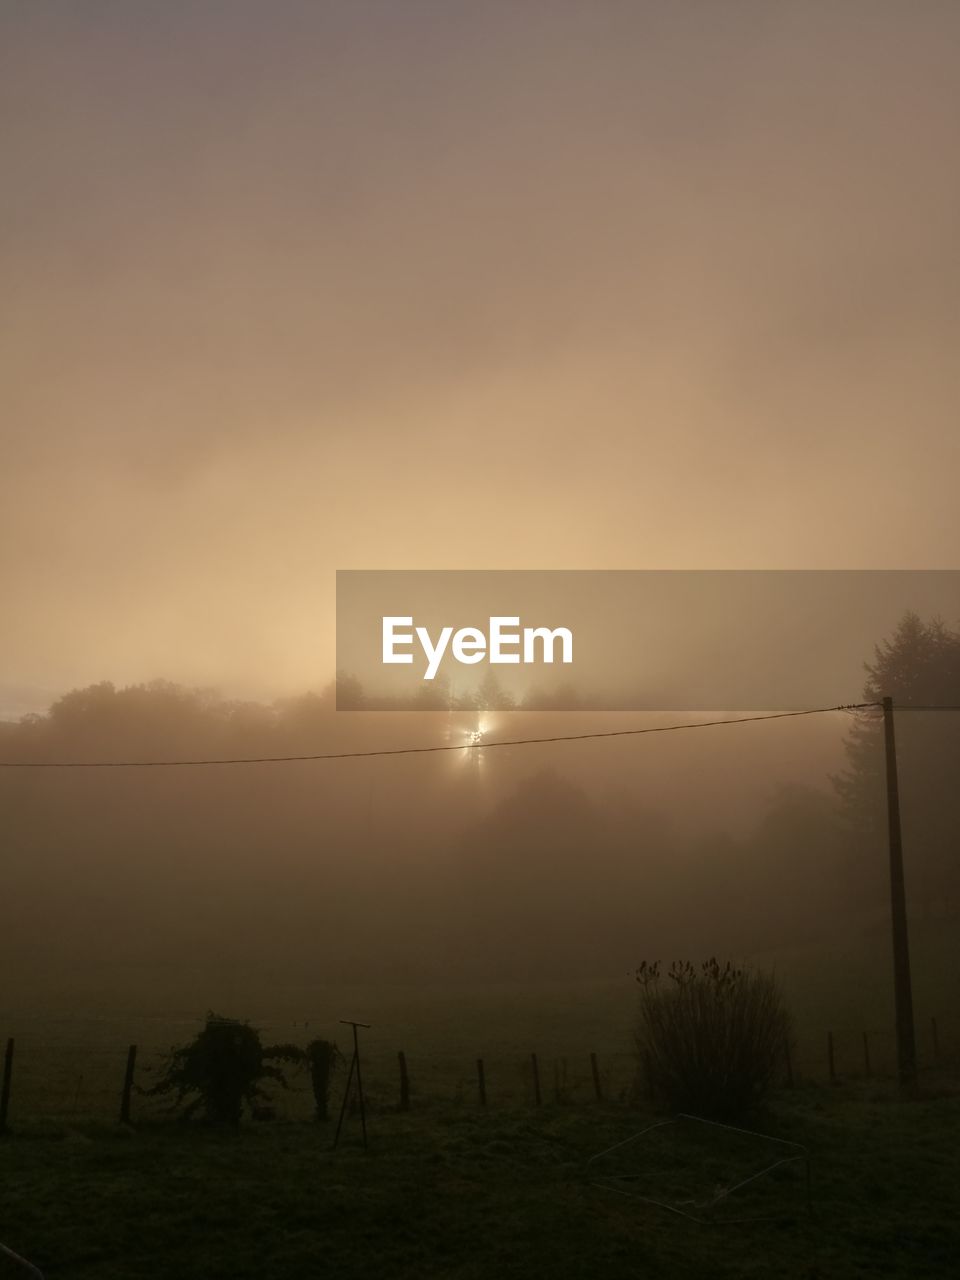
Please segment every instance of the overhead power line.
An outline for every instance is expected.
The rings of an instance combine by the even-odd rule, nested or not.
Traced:
[[[880,706],[878,702],[858,703],[687,723],[527,738],[472,741],[454,744],[295,755],[208,759],[72,761],[0,761],[0,768],[155,768],[291,763],[484,750],[506,747],[517,747],[562,742],[625,737],[740,724],[829,713],[854,711]]]

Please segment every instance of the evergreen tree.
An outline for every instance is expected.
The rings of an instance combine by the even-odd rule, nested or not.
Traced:
[[[876,646],[873,663],[865,663],[867,678],[863,692],[865,702],[891,696],[898,711],[895,722],[908,895],[928,910],[953,910],[960,886],[960,712],[918,709],[960,705],[960,633],[950,629],[938,618],[925,623],[915,612],[905,612],[892,637]],[[864,713],[856,721],[845,744],[849,767],[832,779],[845,823],[850,860],[851,886],[861,899],[880,902],[885,898],[886,801],[885,796],[885,761],[882,718],[878,710]]]

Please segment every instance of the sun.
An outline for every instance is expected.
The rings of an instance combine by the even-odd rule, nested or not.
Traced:
[[[490,735],[495,727],[489,717],[478,713],[452,711],[448,720],[446,739],[450,746],[463,748],[451,753],[451,759],[458,769],[468,768],[477,773],[482,771],[486,754],[484,744],[490,740]]]

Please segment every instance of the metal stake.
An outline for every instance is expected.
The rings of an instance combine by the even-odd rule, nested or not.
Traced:
[[[353,1042],[354,1046],[333,1145],[334,1150],[338,1145],[341,1129],[349,1100],[352,1081],[355,1071],[357,1082],[357,1088],[360,1112],[363,1148],[367,1149],[367,1135],[365,1119],[365,1107],[362,1083],[358,1035],[358,1028],[370,1029],[370,1024],[348,1020],[340,1020],[341,1024],[351,1026],[353,1031]]]

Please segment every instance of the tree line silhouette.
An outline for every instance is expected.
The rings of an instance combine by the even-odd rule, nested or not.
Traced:
[[[887,893],[880,723],[866,714],[846,727],[847,768],[823,768],[822,738],[800,740],[799,722],[689,734],[643,749],[573,742],[548,755],[543,748],[448,756],[179,770],[0,770],[5,894],[22,909],[4,926],[6,956],[64,967],[86,964],[262,966],[267,956],[271,971],[341,978],[557,978],[626,972],[642,938],[644,949],[730,954],[820,939],[831,930],[866,927],[884,913]],[[69,692],[43,714],[0,725],[0,758],[21,760],[190,758],[285,754],[463,742],[476,720],[472,711],[337,714],[337,685],[265,706],[158,681],[119,690],[108,682]],[[960,714],[908,710],[897,714],[909,899],[930,916],[953,913],[957,899],[960,817],[956,783]],[[866,699],[890,692],[900,704],[960,703],[960,636],[940,622],[908,615],[867,666]],[[556,731],[561,720],[547,712],[503,711],[491,733],[512,737]],[[608,725],[602,715],[570,714],[563,729]],[[736,810],[739,791],[751,792],[747,807]]]

